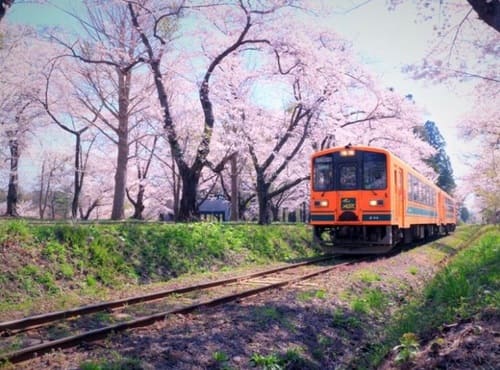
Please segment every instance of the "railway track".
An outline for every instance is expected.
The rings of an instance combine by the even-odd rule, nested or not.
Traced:
[[[71,310],[48,313],[0,323],[0,337],[6,338],[13,343],[20,343],[32,332],[31,338],[35,337],[39,343],[33,344],[33,338],[25,348],[10,351],[0,348],[0,362],[18,363],[52,351],[76,346],[82,343],[103,339],[110,334],[134,328],[147,326],[165,319],[168,315],[185,314],[207,307],[211,307],[254,295],[267,290],[275,289],[299,282],[330,271],[344,265],[352,263],[353,260],[341,261],[325,266],[320,263],[334,260],[335,256],[322,257],[245,275],[162,291],[155,293],[75,308]],[[88,326],[95,326],[95,322],[87,318],[90,314],[115,312],[120,309],[126,321],[89,329]],[[50,335],[61,322],[66,324],[65,328],[71,325],[74,334],[51,340]],[[143,305],[134,313],[132,308],[138,305]]]

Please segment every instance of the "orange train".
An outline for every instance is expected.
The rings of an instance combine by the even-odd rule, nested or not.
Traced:
[[[375,253],[385,253],[397,244],[410,242],[449,233],[456,228],[456,207],[453,198],[407,164],[385,149],[373,147],[348,145],[348,146],[331,148],[314,153],[312,157],[310,220],[315,240],[333,252],[354,254]]]

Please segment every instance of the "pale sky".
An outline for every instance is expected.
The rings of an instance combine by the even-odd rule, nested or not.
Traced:
[[[352,47],[359,55],[361,61],[387,86],[393,87],[403,95],[411,93],[417,105],[424,108],[428,114],[426,118],[436,123],[447,143],[447,150],[457,179],[468,170],[462,163],[461,152],[466,145],[458,137],[456,128],[461,116],[472,108],[471,99],[466,96],[467,85],[463,84],[453,90],[443,85],[437,85],[421,80],[416,81],[401,72],[402,65],[417,63],[426,53],[432,43],[436,41],[432,28],[432,22],[417,22],[417,11],[411,1],[407,1],[395,11],[387,11],[386,0],[330,0],[325,3],[336,11],[331,17],[332,27],[346,39],[352,42]],[[67,26],[73,24],[59,10],[35,4],[16,2],[6,16],[10,21],[34,23],[41,25],[51,25],[60,24]],[[52,2],[65,8],[77,6],[78,0],[53,0]],[[439,11],[434,21],[439,22]]]

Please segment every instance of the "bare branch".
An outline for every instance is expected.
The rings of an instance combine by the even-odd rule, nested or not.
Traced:
[[[459,34],[462,26],[467,19],[470,14],[471,14],[472,10],[471,8],[464,17],[458,24],[456,27],[456,31],[453,38],[448,55],[448,64],[450,61],[452,52],[455,46],[456,41]]]

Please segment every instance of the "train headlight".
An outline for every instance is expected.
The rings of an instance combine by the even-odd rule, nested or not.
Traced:
[[[370,206],[382,206],[384,203],[384,201],[380,199],[378,200],[370,200],[369,203]]]
[[[340,151],[340,154],[342,157],[353,156],[355,155],[355,150],[353,149],[344,149]]]
[[[329,203],[328,204],[328,200],[318,200],[314,202],[314,205],[317,207],[328,207]]]

